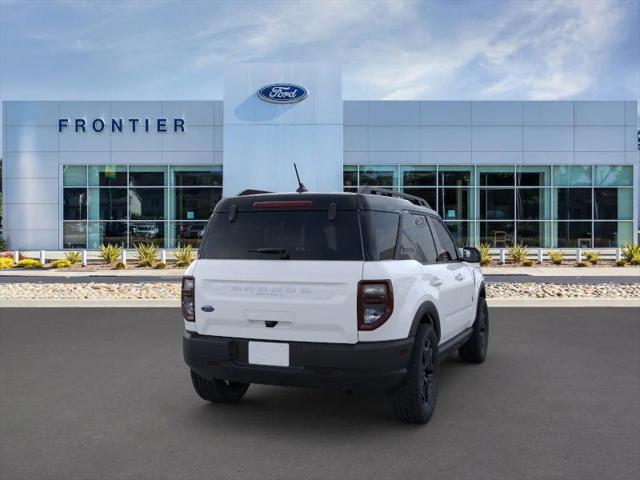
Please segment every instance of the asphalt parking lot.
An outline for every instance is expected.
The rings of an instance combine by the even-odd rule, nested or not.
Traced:
[[[468,366],[453,357],[443,362],[439,402],[432,422],[423,428],[397,423],[381,396],[313,390],[252,386],[241,405],[216,407],[200,400],[193,391],[181,355],[182,320],[175,309],[27,309],[0,309],[0,478],[5,479],[286,479],[435,478],[458,479],[638,479],[640,459],[640,309],[628,308],[496,308],[491,310],[492,326],[489,357],[485,365]]]

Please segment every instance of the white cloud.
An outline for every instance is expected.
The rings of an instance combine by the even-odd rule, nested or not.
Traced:
[[[430,98],[561,99],[592,93],[602,79],[603,69],[618,41],[630,28],[639,29],[637,0],[574,0],[540,1],[535,0],[455,2],[320,0],[313,1],[155,2],[68,2],[57,22],[43,22],[35,28],[21,30],[24,36],[38,43],[40,51],[64,57],[69,70],[86,68],[87,61],[119,74],[135,75],[138,84],[154,87],[180,84],[179,78],[192,84],[199,79],[219,75],[220,64],[237,61],[332,61],[344,65],[344,97],[398,99]],[[620,74],[620,86],[626,90],[635,77],[625,65]],[[22,16],[25,22],[37,17],[34,3],[27,3],[28,14]]]
[[[224,21],[212,20],[210,27],[197,34],[201,46],[189,65],[195,70],[207,69],[228,61],[258,61],[264,59],[322,61],[329,59],[344,64],[345,96],[360,97],[364,91],[369,98],[399,99],[430,98],[451,95],[479,98],[506,98],[557,99],[574,97],[588,90],[597,78],[602,56],[615,42],[622,28],[624,9],[616,0],[564,0],[560,1],[521,1],[486,4],[495,8],[495,14],[478,18],[442,18],[442,12],[433,12],[419,2],[353,2],[331,1],[278,3],[268,1],[266,9],[246,8],[224,13]],[[451,24],[450,32],[440,27],[442,22]]]

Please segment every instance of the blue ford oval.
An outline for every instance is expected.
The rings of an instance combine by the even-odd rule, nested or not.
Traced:
[[[307,97],[308,91],[303,87],[298,85],[286,83],[279,83],[268,85],[260,89],[257,93],[260,98],[265,101],[275,103],[293,103],[301,101]]]

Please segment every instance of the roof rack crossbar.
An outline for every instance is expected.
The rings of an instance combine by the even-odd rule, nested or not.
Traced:
[[[393,197],[404,199],[409,201],[414,204],[425,207],[431,209],[431,207],[427,201],[422,198],[409,194],[402,192],[395,191],[377,187],[366,186],[358,188],[358,193],[363,194],[368,194],[384,196]]]

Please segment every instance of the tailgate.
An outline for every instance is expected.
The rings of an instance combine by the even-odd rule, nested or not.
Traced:
[[[327,261],[237,260],[211,260],[199,259],[194,273],[195,281],[196,332],[204,335],[271,340],[334,343],[356,343],[358,338],[357,325],[357,286],[362,277],[363,261]],[[205,312],[202,306],[213,307],[213,311]]]

